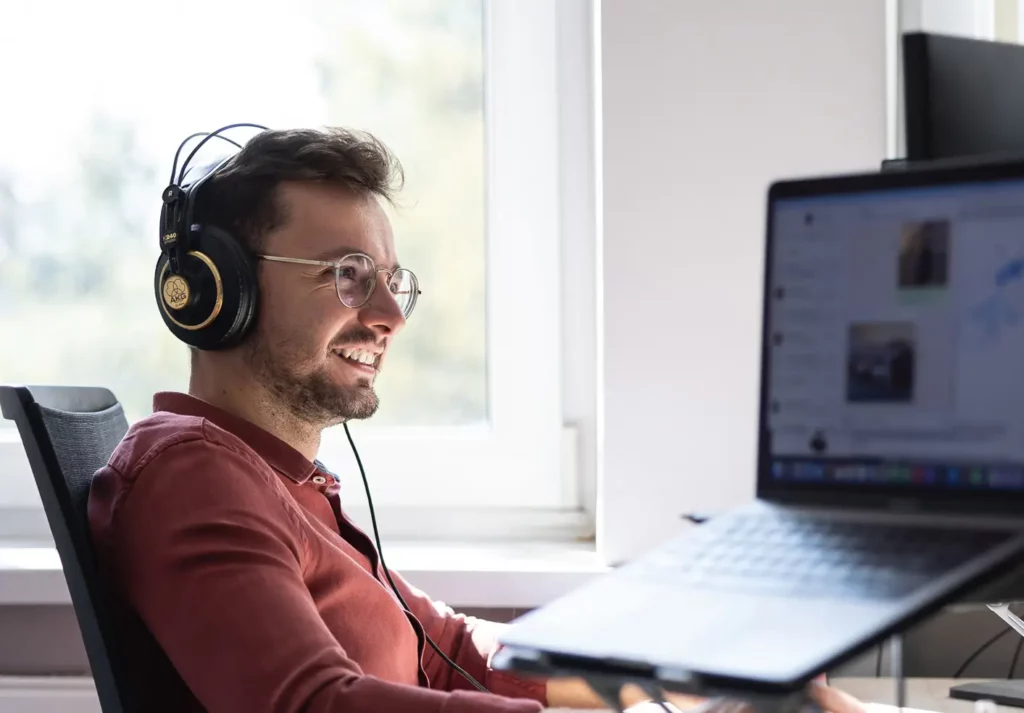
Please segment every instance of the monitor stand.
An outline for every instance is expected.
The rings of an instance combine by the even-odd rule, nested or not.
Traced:
[[[975,701],[980,700],[990,700],[999,705],[1024,708],[1024,679],[1007,679],[963,684],[951,687],[949,694],[950,698],[955,699]],[[989,609],[998,615],[1019,635],[1024,637],[1024,622],[1011,611],[1008,603],[997,603],[987,605]]]

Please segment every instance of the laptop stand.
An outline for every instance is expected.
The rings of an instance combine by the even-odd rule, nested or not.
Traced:
[[[1024,679],[1006,679],[964,684],[952,687],[949,692],[949,698],[969,701],[990,700],[999,705],[1024,708]],[[1009,603],[993,603],[986,606],[998,616],[1019,635],[1024,637],[1024,622],[1010,610]]]
[[[770,694],[740,690],[703,690],[699,687],[681,685],[682,677],[674,685],[663,686],[660,682],[646,678],[633,678],[619,674],[606,674],[594,672],[580,673],[578,669],[560,670],[537,666],[538,661],[528,656],[521,658],[503,648],[496,656],[517,662],[511,668],[545,675],[581,677],[601,699],[608,708],[616,713],[626,713],[626,708],[620,698],[621,689],[628,683],[635,684],[648,695],[653,702],[662,706],[667,713],[672,713],[676,710],[665,701],[666,691],[677,690],[682,694],[712,698],[728,698],[743,701],[758,713],[824,713],[805,690],[782,694]],[[896,708],[901,712],[906,706],[906,681],[903,674],[902,636],[896,633],[889,639],[891,676],[895,685]],[[1017,620],[1021,626],[1020,630],[1024,636],[1024,623]]]
[[[655,704],[660,704],[667,713],[675,713],[676,709],[665,701],[666,694],[671,692],[712,699],[726,698],[745,702],[757,713],[823,713],[805,690],[774,694],[731,688],[727,690],[719,688],[708,689],[683,672],[669,679],[656,680],[645,674],[632,676],[624,672],[614,671],[581,670],[577,665],[566,666],[556,662],[543,661],[541,656],[531,652],[517,652],[509,648],[499,648],[495,655],[494,665],[497,669],[517,671],[523,674],[556,677],[570,677],[584,680],[612,712],[626,713],[627,709],[620,698],[622,688],[631,683],[641,688]]]

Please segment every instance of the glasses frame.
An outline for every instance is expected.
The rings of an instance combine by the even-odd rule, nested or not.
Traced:
[[[389,283],[396,273],[401,270],[408,273],[412,279],[412,298],[407,311],[403,309],[403,317],[407,320],[414,310],[419,296],[423,293],[419,288],[418,278],[413,271],[407,268],[397,268],[391,269],[377,266],[374,260],[369,255],[359,252],[353,252],[332,261],[297,258],[259,254],[255,255],[258,259],[275,262],[326,267],[330,267],[334,269],[335,292],[341,304],[348,308],[357,309],[367,304],[372,297],[378,284],[377,275],[381,273],[385,274]],[[374,277],[371,281],[369,290],[365,298],[358,304],[348,305],[342,299],[338,283],[340,267],[344,261],[353,257],[360,257],[366,259],[373,268]]]

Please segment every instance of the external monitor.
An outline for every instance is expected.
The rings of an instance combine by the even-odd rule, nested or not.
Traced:
[[[906,161],[911,162],[1017,154],[1024,155],[1024,45],[912,31],[902,36],[902,46],[906,147]]]

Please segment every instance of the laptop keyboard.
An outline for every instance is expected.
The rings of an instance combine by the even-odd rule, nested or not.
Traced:
[[[793,596],[887,599],[901,597],[1011,537],[1009,533],[1001,532],[843,522],[769,513],[729,515],[725,520],[700,526],[693,534],[637,562],[641,570],[679,581],[693,587],[737,590]]]

